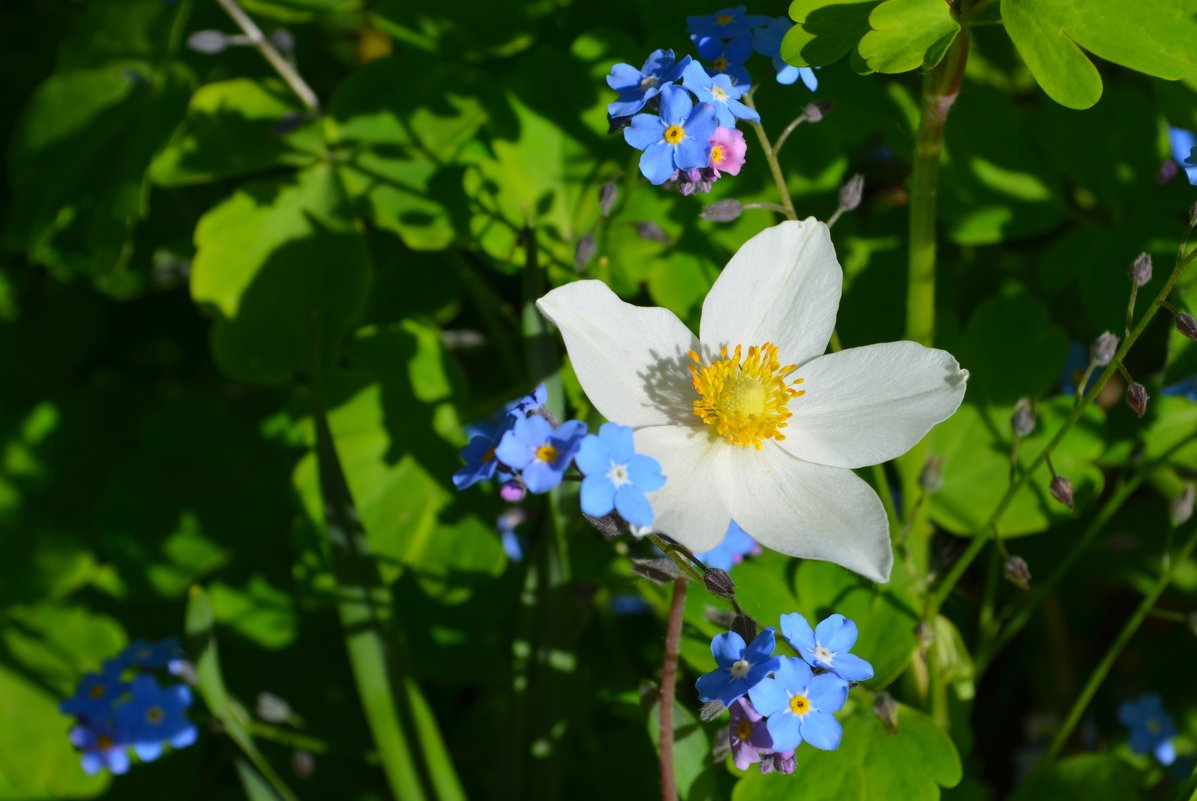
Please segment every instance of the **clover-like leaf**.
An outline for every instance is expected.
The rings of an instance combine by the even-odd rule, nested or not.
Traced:
[[[789,13],[795,24],[782,41],[781,55],[788,63],[802,67],[824,66],[833,63],[854,50],[861,39],[870,30],[869,17],[881,0],[793,0]]]
[[[921,68],[928,69],[938,64],[960,31],[960,25],[954,17],[950,6],[942,0],[887,0],[876,7],[869,16],[870,31],[859,40],[859,53],[870,69],[882,73],[899,73]]]

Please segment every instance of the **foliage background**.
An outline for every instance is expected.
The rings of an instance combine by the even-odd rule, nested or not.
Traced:
[[[656,759],[645,682],[659,670],[664,591],[630,575],[630,541],[611,546],[575,520],[557,543],[552,510],[530,504],[527,559],[510,563],[493,528],[502,504],[493,492],[455,493],[450,481],[466,424],[559,371],[560,357],[529,322],[528,300],[580,273],[606,280],[627,299],[669,307],[693,326],[704,294],[735,247],[773,220],[762,210],[721,226],[697,216],[709,199],[775,200],[768,170],[750,146],[746,170],[701,201],[654,190],[636,175],[634,151],[607,132],[605,75],[615,61],[637,62],[657,46],[687,51],[686,3],[472,2],[424,7],[388,0],[244,0],[266,31],[285,27],[324,111],[310,116],[251,47],[205,56],[185,44],[195,30],[233,28],[217,4],[203,0],[33,0],[0,7],[0,144],[7,155],[0,200],[0,798],[260,798],[233,741],[213,731],[196,746],[114,780],[81,774],[56,705],[80,676],[132,639],[182,635],[190,586],[207,588],[228,689],[248,707],[261,690],[287,698],[303,721],[298,729],[257,726],[256,743],[300,797],[374,799],[388,793],[343,644],[316,457],[315,392],[321,388],[333,440],[392,606],[408,673],[418,681],[466,794],[473,797],[657,797]],[[1169,124],[1197,128],[1197,67],[1177,83],[1099,63],[1101,101],[1085,112],[1057,105],[1040,90],[1000,24],[975,28],[965,84],[948,125],[941,177],[937,341],[973,373],[965,408],[930,435],[930,451],[945,458],[944,488],[928,500],[938,533],[915,568],[880,590],[827,567],[768,555],[734,569],[743,605],[764,622],[793,609],[814,617],[834,605],[862,626],[861,652],[904,703],[922,704],[912,659],[921,577],[944,570],[1007,488],[1010,413],[1019,396],[1037,398],[1040,426],[1022,450],[1033,457],[1072,404],[1058,393],[1070,346],[1123,326],[1130,260],[1147,250],[1166,274],[1194,192],[1182,179],[1160,182]],[[978,676],[968,651],[980,640],[975,612],[1001,560],[987,553],[946,607],[940,636],[958,646],[948,663],[951,743],[911,707],[902,751],[883,738],[864,703],[847,713],[845,747],[832,754],[801,753],[798,777],[737,778],[707,757],[715,729],[692,724],[691,679],[707,668],[711,597],[692,590],[687,608],[679,772],[687,799],[775,797],[936,798],[943,783],[947,798],[999,798],[1012,790],[1037,715],[1060,715],[1157,570],[1171,501],[1197,469],[1197,405],[1156,391],[1197,374],[1197,350],[1160,317],[1126,363],[1154,396],[1147,418],[1136,420],[1114,385],[1054,456],[1077,487],[1078,512],[1053,504],[1042,475],[1008,512],[1002,530],[1039,576],[1078,538],[1103,497],[1147,463],[1142,484],[1016,642]],[[908,169],[921,87],[918,74],[861,76],[843,59],[821,70],[817,98],[836,104],[821,123],[800,127],[781,159],[800,214],[827,219],[849,174],[866,175],[866,203],[832,232],[847,277],[838,333],[847,346],[903,337]],[[1197,707],[1189,668],[1197,642],[1184,623],[1152,618],[1119,660],[1086,719],[1082,748],[1095,752],[1018,796],[1045,799],[1060,787],[1096,799],[1171,792],[1173,778],[1129,753],[1114,711],[1123,698],[1158,691],[1181,725],[1181,755],[1197,754]],[[811,100],[803,87],[778,87],[759,64],[764,125],[775,133]],[[1188,614],[1197,588],[1197,566],[1183,564],[1161,606]],[[598,423],[566,366],[552,400]],[[598,188],[616,178],[622,195],[610,219],[599,211]],[[302,779],[289,766],[296,745],[316,753],[316,772]],[[610,600],[631,594],[647,600],[650,613],[618,616]],[[575,246],[592,233],[598,255],[576,271]],[[991,581],[998,605],[1020,603],[1019,589]]]

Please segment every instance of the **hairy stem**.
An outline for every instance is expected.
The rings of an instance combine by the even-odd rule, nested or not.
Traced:
[[[787,218],[793,220],[798,218],[774,148],[760,122],[756,121],[751,123],[760,142],[763,154],[770,167]],[[756,109],[751,92],[744,95],[743,101],[751,108]]]
[[[674,764],[674,733],[673,710],[676,691],[677,668],[681,642],[681,634],[687,584],[686,578],[678,578],[674,581],[672,599],[667,624],[659,702],[659,721],[660,769],[663,801],[677,801],[677,791]]]
[[[271,66],[288,85],[309,111],[319,111],[320,104],[316,95],[292,65],[279,52],[256,24],[234,0],[216,0],[244,33]]]

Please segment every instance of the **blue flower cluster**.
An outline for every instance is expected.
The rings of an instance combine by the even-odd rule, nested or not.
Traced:
[[[1197,135],[1192,131],[1174,127],[1169,127],[1169,140],[1172,157],[1172,161],[1179,170],[1183,170],[1190,184],[1197,185]]]
[[[1129,743],[1133,752],[1143,755],[1151,754],[1164,766],[1170,765],[1177,759],[1173,742],[1178,730],[1175,722],[1169,714],[1164,710],[1161,698],[1155,694],[1145,694],[1132,701],[1125,701],[1119,706],[1118,713],[1119,720],[1129,729]]]
[[[81,754],[81,763],[85,773],[94,774],[106,768],[113,774],[124,774],[130,767],[129,748],[145,763],[157,759],[168,745],[175,749],[187,747],[195,742],[198,730],[185,715],[193,700],[189,686],[181,683],[160,684],[155,674],[165,669],[178,674],[184,661],[175,639],[155,643],[135,641],[113,659],[106,660],[98,673],[85,674],[79,682],[74,695],[60,703],[60,711],[74,717],[75,723],[68,734],[71,742]]]
[[[497,476],[503,483],[501,496],[512,503],[523,499],[529,491],[535,494],[546,493],[559,485],[572,465],[581,473],[581,507],[586,514],[599,519],[615,512],[630,525],[647,528],[653,520],[653,511],[645,493],[660,489],[665,480],[658,461],[635,451],[632,428],[611,423],[603,424],[597,435],[591,434],[583,421],[572,420],[560,423],[548,410],[546,389],[542,384],[533,392],[504,406],[498,421],[470,426],[471,440],[460,453],[467,464],[452,475],[455,486],[460,490]],[[514,540],[514,522],[500,520],[507,553],[522,552]]]
[[[873,678],[872,665],[850,652],[858,637],[855,623],[835,613],[812,628],[802,615],[794,613],[781,616],[781,633],[800,657],[775,656],[775,629],[767,628],[748,644],[734,631],[715,636],[710,647],[718,667],[698,679],[696,686],[703,702],[718,700],[730,709],[731,719],[728,734],[734,763],[742,770],[760,762],[762,772],[792,773],[795,767],[795,750],[804,741],[821,750],[837,750],[842,736],[842,727],[834,715],[845,703],[852,683]]]
[[[818,86],[812,70],[792,67],[780,58],[781,41],[792,24],[786,19],[745,14],[744,5],[686,19],[690,37],[704,66],[687,55],[678,59],[672,50],[655,50],[640,69],[625,63],[615,64],[606,81],[619,96],[607,106],[613,132],[621,129],[628,144],[642,152],[639,164],[642,173],[651,183],[675,189],[686,195],[706,192],[725,173],[737,176],[744,162],[747,149],[743,134],[735,128],[738,120],[759,121],[759,114],[743,101],[753,82],[745,64],[754,51],[771,59],[779,82],[790,85],[800,77],[812,91]]]

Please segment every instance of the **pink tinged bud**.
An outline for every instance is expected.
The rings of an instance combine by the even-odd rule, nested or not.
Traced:
[[[1065,505],[1071,509],[1075,507],[1074,492],[1073,485],[1067,478],[1057,475],[1052,480],[1050,486],[1050,491],[1053,497],[1059,502]]]
[[[1197,340],[1197,321],[1192,314],[1186,312],[1182,312],[1176,316],[1175,324],[1178,331],[1190,340]]]
[[[505,483],[500,487],[499,494],[502,499],[510,503],[515,503],[521,501],[525,498],[527,492],[525,487],[520,482],[512,480]]]
[[[730,175],[736,176],[745,162],[747,146],[742,132],[738,130],[718,127],[708,140],[711,147],[711,152],[709,166],[717,179],[724,172]]]
[[[1024,590],[1029,589],[1029,584],[1031,577],[1028,564],[1021,556],[1015,555],[1011,555],[1006,561],[1004,567],[1006,578],[1019,587]]]
[[[1135,413],[1138,417],[1142,418],[1146,413],[1149,397],[1144,386],[1137,382],[1130,385],[1126,392],[1125,398],[1128,405]]]
[[[1132,283],[1137,287],[1145,286],[1151,279],[1153,270],[1152,258],[1148,253],[1144,252],[1139,255],[1132,264],[1129,273]]]

